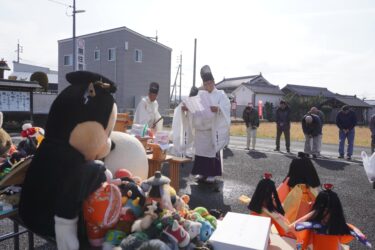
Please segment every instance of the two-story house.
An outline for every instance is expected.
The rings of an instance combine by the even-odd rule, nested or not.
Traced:
[[[160,112],[163,114],[165,109],[169,108],[170,81],[171,73],[171,55],[172,49],[152,39],[142,35],[126,27],[122,27],[113,29],[97,32],[76,37],[76,70],[86,70],[99,73],[114,81],[118,86],[115,96],[119,112],[125,112],[135,108],[142,97],[147,95],[149,83],[154,81],[159,83],[160,87],[158,99]],[[73,71],[73,47],[72,38],[58,40],[58,72],[59,92],[61,92],[68,84],[65,78],[66,73]]]

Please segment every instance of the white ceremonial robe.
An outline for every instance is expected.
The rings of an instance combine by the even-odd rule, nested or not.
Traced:
[[[158,103],[156,99],[154,102],[151,102],[148,96],[147,97],[143,97],[137,107],[136,110],[133,123],[138,124],[147,124],[151,128],[153,125],[161,116],[158,110]],[[161,119],[156,125],[155,130],[158,131],[162,131],[163,127],[163,119]]]
[[[194,153],[193,148],[194,137],[194,133],[192,125],[192,120],[191,113],[182,111],[181,106],[182,108],[183,103],[181,103],[175,108],[174,112],[172,124],[172,139],[173,143],[172,154],[180,157],[183,156],[193,157]]]
[[[195,133],[194,140],[194,147],[195,155],[212,158],[216,156],[216,153],[222,149],[229,143],[230,119],[230,103],[229,99],[223,90],[217,90],[216,88],[210,93],[205,90],[200,90],[197,96],[208,98],[211,106],[218,106],[218,112],[208,116],[203,116],[195,114],[192,114],[193,121],[192,124]]]

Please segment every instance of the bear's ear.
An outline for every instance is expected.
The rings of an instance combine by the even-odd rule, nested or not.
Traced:
[[[90,83],[92,83],[96,86],[99,86],[104,89],[111,93],[115,93],[117,88],[114,82],[107,78],[99,74],[87,71],[75,71],[67,74],[66,73],[66,78],[68,82],[72,85],[82,85],[86,88],[88,87]]]

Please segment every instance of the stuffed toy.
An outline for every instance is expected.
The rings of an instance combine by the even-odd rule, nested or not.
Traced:
[[[113,82],[101,75],[86,71],[77,71],[66,74],[66,79],[71,84],[57,96],[50,109],[45,129],[45,138],[37,150],[26,174],[21,195],[19,214],[25,224],[31,231],[44,236],[56,237],[58,249],[78,249],[79,245],[77,233],[77,223],[79,215],[82,211],[82,202],[106,180],[104,163],[95,160],[104,158],[109,152],[111,147],[110,134],[114,127],[117,114],[117,107],[112,93],[116,92],[116,87]]]
[[[176,196],[176,191],[170,185],[170,180],[168,177],[161,175],[161,171],[156,171],[154,176],[153,176],[142,182],[141,186],[144,191],[148,193],[148,195],[146,201],[147,204],[152,202],[152,200],[154,200],[160,203],[162,209],[167,209],[171,211],[174,209],[172,204],[171,197]]]
[[[300,249],[306,249],[311,243],[313,250],[328,250],[341,249],[339,244],[345,244],[350,242],[355,238],[363,244],[371,248],[371,243],[367,241],[365,235],[358,229],[352,225],[346,223],[346,222],[342,206],[338,196],[333,190],[333,185],[328,183],[323,185],[323,190],[318,195],[312,209],[311,213],[304,217],[307,217],[305,222],[297,222],[295,226],[297,237],[297,241],[300,245]]]
[[[4,160],[9,154],[9,150],[10,151],[13,144],[10,135],[2,128],[3,120],[3,114],[4,113],[0,112],[0,159]]]
[[[315,168],[312,162],[305,153],[299,151],[297,159],[293,159],[289,167],[289,172],[281,185],[277,189],[278,195],[281,203],[282,203],[285,213],[285,217],[291,222],[293,222],[310,212],[311,209],[318,193],[318,188],[320,185],[319,177]]]
[[[83,206],[83,210],[84,218],[86,223],[87,233],[88,239],[91,245],[97,247],[101,246],[104,240],[104,237],[108,230],[115,226],[118,221],[121,210],[121,193],[119,189],[116,185],[104,182],[101,187],[94,192],[84,201]]]
[[[19,143],[17,147],[17,150],[25,157],[29,155],[32,155],[36,152],[37,146],[38,148],[41,142],[44,138],[44,129],[39,127],[34,127],[29,123],[25,123],[22,127],[21,135],[22,139]]]
[[[156,201],[152,201],[152,204],[148,205],[147,207],[147,211],[144,212],[144,216],[141,218],[136,220],[133,224],[131,228],[131,232],[138,232],[143,231],[149,228],[153,221],[157,219],[158,217],[158,215],[156,211],[158,210],[157,202]]]
[[[172,225],[167,227],[164,231],[165,235],[166,234],[176,242],[180,248],[186,247],[189,243],[190,241],[190,237],[189,235],[183,227],[179,224],[177,220],[174,220]]]
[[[138,139],[131,135],[117,131],[113,131],[110,137],[113,142],[114,142],[115,146],[111,153],[103,160],[106,166],[113,174],[119,169],[126,169],[131,172],[134,176],[138,177],[143,180],[147,179],[148,175],[148,161],[146,153],[144,147]]]

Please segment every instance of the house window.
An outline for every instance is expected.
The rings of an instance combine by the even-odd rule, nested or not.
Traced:
[[[94,53],[94,59],[95,61],[99,61],[100,59],[100,50],[95,50]]]
[[[116,48],[109,48],[108,51],[108,61],[114,61],[116,60],[115,49]]]
[[[71,66],[72,64],[72,55],[71,54],[69,55],[64,55],[64,66]]]
[[[136,49],[135,52],[135,62],[142,62],[142,50]]]

